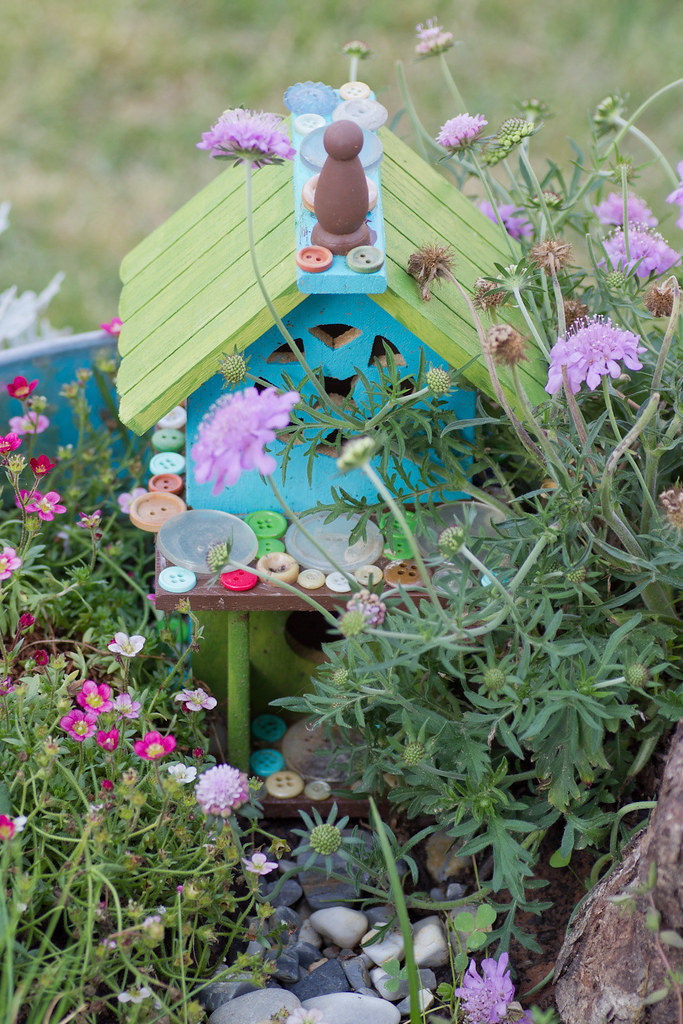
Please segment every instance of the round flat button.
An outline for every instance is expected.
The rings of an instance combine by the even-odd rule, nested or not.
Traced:
[[[326,118],[319,114],[310,112],[298,115],[293,122],[294,131],[301,135],[307,135],[316,129],[326,125]]]
[[[387,582],[394,585],[409,586],[421,585],[422,581],[416,563],[409,561],[402,560],[389,564],[384,571],[384,577]]]
[[[160,419],[156,425],[158,430],[163,430],[167,429],[174,430],[180,430],[186,425],[187,419],[186,411],[182,406],[178,405],[171,410],[168,414]]]
[[[369,131],[375,131],[385,124],[388,117],[388,109],[376,101],[367,97],[344,100],[334,109],[332,115],[333,121],[344,119],[355,121],[360,127]]]
[[[133,525],[143,530],[155,533],[159,531],[165,521],[187,509],[186,503],[175,494],[155,491],[151,491],[134,499],[130,506],[129,516]]]
[[[340,98],[345,101],[354,100],[360,100],[365,99],[370,96],[371,91],[370,86],[363,82],[355,81],[357,82],[348,82],[341,86],[339,90]]]
[[[305,569],[299,573],[297,584],[305,589],[312,590],[318,589],[325,584],[325,576],[322,571],[315,569]]]
[[[323,800],[328,799],[331,795],[331,787],[325,780],[312,780],[305,785],[303,793],[306,797],[313,800]]]
[[[186,465],[186,460],[184,456],[178,453],[172,452],[157,453],[150,461],[149,466],[150,472],[154,475],[161,473],[174,473],[179,474],[184,472]]]
[[[365,565],[355,570],[353,574],[355,578],[361,586],[374,585],[383,579],[383,573],[380,567],[376,565]]]
[[[327,588],[336,593],[345,593],[351,591],[351,585],[345,575],[342,572],[336,571],[328,574],[325,580]]]
[[[295,797],[303,792],[305,783],[302,777],[297,773],[293,771],[284,769],[276,771],[268,776],[265,781],[265,786],[268,794],[276,798],[283,799]]]
[[[408,542],[405,537],[391,538],[390,543],[385,546],[384,551],[385,556],[392,560],[410,559],[413,555]]]
[[[148,482],[148,489],[151,491],[160,491],[178,494],[182,492],[184,485],[183,479],[180,475],[172,473],[161,473],[153,476]]]
[[[262,714],[253,719],[251,726],[251,730],[252,734],[256,739],[265,741],[269,743],[275,743],[280,740],[287,730],[287,724],[280,716],[268,714]]]
[[[193,589],[196,585],[196,577],[195,573],[189,570],[173,566],[165,567],[159,574],[158,579],[158,584],[162,589],[172,593],[184,593]]]
[[[263,572],[269,577],[274,579],[278,579],[283,582],[292,583],[296,582],[299,574],[299,566],[295,559],[287,553],[273,552],[259,558],[257,564],[257,568]]]
[[[284,542],[276,538],[265,537],[258,540],[258,545],[256,555],[259,558],[266,554],[285,551],[285,546]]]
[[[358,246],[350,250],[347,255],[347,265],[352,270],[361,273],[372,273],[380,269],[384,262],[384,254],[376,246],[364,245]]]
[[[281,773],[285,767],[285,762],[281,753],[274,749],[266,749],[254,751],[250,758],[250,767],[254,774],[266,779],[275,773]]]
[[[221,584],[227,589],[231,591],[247,591],[253,589],[259,581],[259,576],[241,569],[236,569],[221,573],[220,578]]]
[[[173,429],[162,429],[154,432],[151,439],[152,446],[159,452],[178,452],[185,446],[185,435],[182,431]]]
[[[276,511],[267,511],[255,511],[247,515],[244,520],[252,529],[257,538],[281,538],[286,532],[288,525],[287,519],[280,513]]]
[[[333,259],[333,255],[330,250],[323,246],[307,246],[299,250],[296,255],[297,266],[304,271],[312,273],[318,273],[326,270],[332,265]]]

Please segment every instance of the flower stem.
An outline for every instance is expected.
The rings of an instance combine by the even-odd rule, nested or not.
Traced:
[[[563,364],[562,368],[563,386],[565,396],[570,413],[581,442],[583,447],[587,441],[587,432],[586,425],[577,403],[574,395],[569,385],[567,366]]]
[[[550,353],[535,324],[531,317],[523,300],[518,286],[514,286],[513,291],[514,297],[528,328],[532,334],[539,348],[546,359],[550,359]]]

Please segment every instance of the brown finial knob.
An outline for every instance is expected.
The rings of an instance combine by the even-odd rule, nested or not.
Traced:
[[[328,126],[323,137],[323,145],[328,155],[322,169],[315,189],[314,208],[318,223],[314,226],[311,236],[311,244],[324,246],[336,254],[345,254],[357,246],[367,244],[371,237],[365,221],[369,206],[367,182],[364,170],[358,155],[363,145],[363,132],[359,125],[349,120],[339,120]]]

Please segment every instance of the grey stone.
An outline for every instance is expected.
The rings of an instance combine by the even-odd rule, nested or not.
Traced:
[[[280,1009],[284,1008],[291,1013],[301,1005],[300,1000],[291,992],[281,988],[272,987],[248,993],[240,996],[221,1006],[212,1013],[209,1019],[209,1024],[256,1024],[276,1014]]]
[[[389,905],[382,905],[365,909],[364,912],[371,927],[390,923],[395,918],[395,909]]]
[[[300,884],[293,878],[284,881],[275,895],[271,895],[279,883],[262,880],[263,884],[260,887],[260,891],[263,898],[277,908],[284,907],[293,907],[303,895],[303,891]]]
[[[423,1012],[431,1008],[434,1003],[435,999],[434,995],[427,989],[421,989],[418,994],[418,1003],[420,1011]],[[396,1005],[402,1016],[411,1014],[411,1005],[409,996]]]
[[[276,961],[276,970],[274,974],[275,979],[287,984],[299,981],[299,960],[297,952],[288,947],[277,956]]]
[[[345,973],[338,960],[328,960],[309,972],[308,976],[292,986],[291,991],[302,1001],[316,996],[349,991],[350,986]]]
[[[370,972],[372,981],[374,986],[382,998],[395,1004],[409,994],[409,984],[407,979],[398,979],[398,987],[387,988],[387,982],[395,981],[380,966]],[[421,968],[419,972],[420,988],[431,989],[436,987],[436,977],[431,969]]]
[[[351,906],[357,899],[356,889],[351,883],[326,877],[318,871],[304,873],[299,877],[305,897],[312,909],[316,911],[332,907],[347,905]]]
[[[340,948],[349,947],[355,947],[368,929],[367,917],[359,911],[344,907],[337,906],[316,911],[311,915],[310,922],[319,934],[337,944]]]
[[[446,900],[456,900],[465,896],[467,892],[467,886],[461,883],[454,882],[449,884],[446,890]]]
[[[368,996],[378,1000],[382,999],[381,998],[375,989],[370,987],[363,987],[356,990],[359,994]]]
[[[353,990],[357,991],[371,987],[371,978],[366,964],[363,957],[359,956],[346,959],[341,961],[342,966],[350,985]]]
[[[337,959],[339,955],[340,951],[340,947],[336,945],[327,945],[329,946],[324,946],[321,952],[322,957],[329,959]]]
[[[258,991],[257,987],[250,982],[244,981],[228,981],[224,982],[212,982],[196,994],[196,998],[204,1008],[207,1014],[211,1014],[214,1010],[237,997],[253,991]]]
[[[321,1011],[327,1021],[332,1021],[336,1024],[398,1024],[401,1016],[397,1008],[387,1001],[359,993],[335,993],[305,1000],[303,1004],[305,1009],[317,1009]]]
[[[361,941],[363,950],[375,964],[380,965],[387,960],[395,959],[400,961],[403,959],[405,950],[403,937],[401,932],[387,930],[381,938],[377,939],[380,929],[372,929],[363,936]]]
[[[323,940],[310,922],[310,918],[305,918],[302,923],[299,933],[299,942],[314,946],[319,950],[322,946]]]
[[[303,967],[307,969],[314,963],[321,958],[320,950],[313,945],[307,942],[302,942],[300,938],[297,943],[290,947],[292,952],[296,952],[299,964]]]

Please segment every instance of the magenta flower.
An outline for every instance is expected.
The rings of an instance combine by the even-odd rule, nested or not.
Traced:
[[[12,839],[16,831],[16,828],[11,818],[4,814],[0,814],[0,840],[6,841]]]
[[[119,741],[119,731],[117,728],[113,728],[107,731],[103,730],[98,730],[96,734],[96,742],[104,751],[112,752],[117,749]]]
[[[111,336],[117,337],[120,335],[122,327],[122,320],[115,316],[111,321],[102,323],[100,324],[100,328]]]
[[[21,630],[28,629],[32,628],[35,623],[35,617],[29,613],[22,613],[18,621],[18,629]]]
[[[117,713],[117,719],[134,720],[140,717],[141,703],[133,700],[129,693],[122,693],[115,698],[113,704],[113,708]]]
[[[213,709],[217,705],[217,700],[200,688],[193,690],[184,688],[181,692],[175,695],[174,700],[181,703],[185,712],[187,713]]]
[[[145,638],[141,635],[135,635],[129,636],[125,633],[121,631],[115,633],[113,641],[108,644],[108,649],[113,652],[122,656],[131,658],[137,655],[143,649],[145,642]]]
[[[12,682],[10,676],[6,676],[4,679],[0,680],[0,697],[5,697],[10,693],[14,691],[14,686]]]
[[[76,696],[76,702],[87,711],[89,711],[96,715],[110,711],[114,708],[114,704],[111,698],[111,687],[106,684],[98,684],[91,680],[87,679],[83,683],[81,691]]]
[[[0,455],[8,454],[17,449],[22,444],[21,439],[16,432],[11,432],[4,436],[0,436]]]
[[[473,116],[466,113],[462,113],[444,123],[435,141],[445,148],[455,150],[468,147],[478,138],[487,122],[483,115],[479,114]]]
[[[49,419],[45,416],[29,409],[24,415],[10,418],[9,424],[13,432],[17,434],[39,434],[45,431],[49,425]]]
[[[623,197],[620,193],[611,192],[604,200],[593,208],[601,224],[610,225],[623,225]],[[658,221],[643,199],[632,193],[628,195],[627,206],[627,220],[648,227],[655,227]]]
[[[149,492],[144,488],[138,487],[140,488],[134,488],[132,492],[124,492],[117,497],[117,501],[121,510],[124,514],[128,514],[132,503],[135,498],[142,496]]]
[[[8,579],[16,569],[20,568],[22,561],[16,554],[15,549],[5,546],[0,554],[0,581]]]
[[[445,31],[437,22],[436,18],[427,19],[426,25],[418,24],[416,28],[418,42],[415,47],[415,53],[419,56],[431,56],[444,52],[453,46],[453,36],[451,32]]]
[[[25,507],[26,512],[33,514],[37,513],[39,518],[44,521],[52,521],[55,514],[62,514],[66,512],[66,507],[60,504],[60,495],[53,491],[43,495],[38,491],[34,491],[29,502]],[[27,492],[21,491],[22,497]]]
[[[242,863],[246,872],[261,876],[265,875],[276,869],[278,866],[277,862],[269,862],[265,853],[256,852],[249,859],[242,859]]]
[[[626,247],[623,227],[617,228],[613,233],[603,240],[603,245],[612,268],[627,273],[634,269],[637,277],[646,278],[653,274],[662,274],[681,261],[681,255],[670,247],[660,234],[654,230],[638,224],[628,224],[628,258],[626,252]],[[607,261],[603,260],[598,265],[604,269]]]
[[[212,493],[219,494],[222,489],[236,483],[243,471],[256,469],[264,476],[272,474],[277,464],[274,458],[265,452],[264,446],[276,439],[276,432],[288,426],[291,409],[301,399],[297,392],[278,393],[274,388],[268,388],[259,393],[254,386],[240,391],[226,394],[213,405],[200,423],[198,439],[192,447],[195,477],[199,484],[215,480]]]
[[[633,333],[614,326],[608,318],[596,317],[578,321],[564,338],[559,338],[551,350],[548,382],[545,389],[548,394],[555,394],[563,385],[562,367],[566,366],[570,391],[576,395],[584,381],[591,391],[598,386],[602,377],[609,374],[612,378],[618,377],[622,371],[618,361],[623,361],[629,369],[637,370],[643,368],[637,356],[646,350],[639,343],[641,339]]]
[[[208,150],[213,158],[231,160],[235,165],[249,161],[254,168],[293,159],[295,152],[287,135],[279,129],[283,118],[276,114],[239,109],[227,109],[209,131],[202,134],[202,141],[197,144],[197,148]]]
[[[202,774],[195,788],[195,796],[203,812],[224,818],[230,816],[231,812],[246,803],[249,795],[247,775],[235,768],[225,763],[211,768]]]
[[[91,514],[79,513],[80,521],[76,524],[78,527],[91,530],[99,527],[101,522],[101,510],[97,510]]]
[[[34,662],[38,666],[45,666],[49,661],[49,653],[44,649],[40,648],[35,651],[33,658]]]
[[[176,741],[174,737],[170,735],[164,737],[158,731],[150,731],[141,739],[134,742],[133,747],[136,755],[147,760],[156,760],[170,753],[175,749]]]
[[[13,381],[5,387],[9,395],[22,401],[28,397],[36,388],[38,382],[37,378],[29,383],[24,376],[16,376]]]
[[[380,626],[383,623],[386,611],[386,606],[380,599],[378,595],[370,592],[366,589],[362,589],[347,602],[346,607],[348,612],[355,611],[359,611],[363,614],[367,626],[372,628]]]
[[[497,204],[496,209],[507,232],[510,236],[517,239],[530,237],[533,233],[533,226],[526,218],[524,211],[513,204]],[[492,204],[487,200],[482,200],[477,203],[479,209],[493,222],[499,224]]]
[[[65,730],[70,737],[78,742],[82,742],[94,734],[96,730],[97,714],[91,711],[84,712],[76,709],[74,709],[60,719],[60,727]]]
[[[683,229],[683,160],[677,164],[677,171],[680,180],[678,187],[668,195],[666,199],[667,203],[679,205],[679,217],[676,223],[679,228]]]
[[[463,1009],[470,1024],[497,1024],[505,1017],[509,1004],[513,1001],[515,992],[508,968],[508,954],[504,951],[497,962],[492,958],[485,958],[481,963],[483,978],[478,974],[476,962],[471,959],[463,980],[463,986],[453,990],[453,994],[464,1001]]]
[[[44,455],[40,455],[39,457],[30,459],[30,466],[36,478],[44,476],[52,470],[56,466],[56,462],[51,462],[49,458]]]

